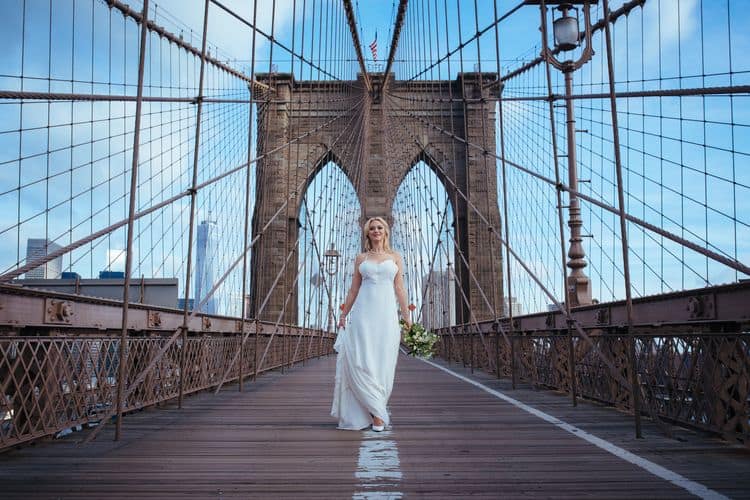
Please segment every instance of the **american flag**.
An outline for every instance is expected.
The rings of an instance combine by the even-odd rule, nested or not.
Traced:
[[[377,32],[375,32],[375,37],[372,43],[369,45],[372,55],[374,61],[377,62],[378,58],[377,57]]]

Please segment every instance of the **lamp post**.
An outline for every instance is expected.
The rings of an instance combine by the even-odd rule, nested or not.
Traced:
[[[340,255],[335,248],[333,241],[328,249],[324,254],[326,268],[325,269],[327,274],[332,277],[338,273],[338,263]],[[330,298],[329,303],[329,317],[328,328],[329,332],[334,332],[334,310],[333,306],[335,298],[335,295],[332,290],[333,287],[329,287]]]
[[[567,141],[568,183],[571,190],[578,191],[578,177],[577,173],[575,116],[572,97],[572,88],[573,72],[590,60],[593,54],[591,39],[590,4],[595,3],[599,0],[557,1],[549,1],[539,0],[542,11],[541,29],[543,40],[542,56],[553,66],[563,73],[565,82]],[[570,242],[567,265],[571,270],[566,282],[572,307],[592,304],[590,281],[583,270],[586,266],[585,253],[582,243],[581,229],[582,223],[579,199],[574,193],[569,192],[569,212]],[[579,10],[574,3],[582,6],[584,17],[584,31],[583,50],[577,60],[568,59],[561,62],[556,56],[580,47],[582,43],[579,28]],[[553,11],[553,31],[555,46],[554,50],[550,49],[547,42],[547,18],[546,5],[558,5]],[[554,11],[560,12],[556,18]]]

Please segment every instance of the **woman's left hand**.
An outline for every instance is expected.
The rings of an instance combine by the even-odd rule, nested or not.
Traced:
[[[405,318],[402,318],[405,324],[405,327],[407,330],[411,328],[412,324],[411,320],[407,317],[403,317]]]

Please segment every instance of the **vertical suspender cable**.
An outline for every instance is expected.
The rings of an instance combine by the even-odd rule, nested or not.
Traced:
[[[148,9],[149,0],[144,0],[141,24],[137,94],[134,126],[132,160],[129,198],[125,271],[123,290],[122,326],[120,342],[117,401],[116,427],[114,440],[118,441],[121,437],[122,425],[122,417],[124,406],[124,394],[127,372],[128,323],[130,276],[132,268],[132,252],[136,198],[138,183],[138,156],[139,148],[144,76]]]
[[[251,82],[248,86],[249,93],[248,112],[247,167],[246,173],[244,223],[243,242],[244,248],[247,249],[250,229],[250,196],[252,165],[253,115],[253,103],[255,95],[255,90]],[[246,298],[247,288],[247,251],[246,249],[242,268],[241,315],[241,326],[240,330],[241,334],[238,390],[242,393],[244,379],[243,375],[244,365],[244,348],[246,341],[245,331],[247,311],[246,312],[247,302]],[[255,81],[255,62],[256,30],[254,26],[252,30],[251,52],[250,80]],[[253,4],[257,4],[257,0],[254,0]]]
[[[640,411],[640,388],[637,371],[637,363],[635,351],[636,347],[636,341],[633,331],[633,311],[629,261],[629,254],[627,234],[627,225],[625,216],[623,177],[620,150],[619,130],[617,112],[617,106],[615,94],[614,71],[611,34],[609,0],[603,0],[603,6],[605,14],[605,33],[607,56],[608,81],[610,96],[610,103],[617,186],[619,215],[623,258],[623,269],[625,284],[627,319],[628,359],[635,426],[635,434],[637,438],[642,438]]]
[[[498,75],[500,97],[498,103],[498,112],[500,143],[500,151],[502,175],[503,193],[503,225],[505,241],[510,242],[508,207],[507,172],[506,163],[504,119],[504,112],[502,100],[503,85],[500,81],[501,68],[500,63],[499,23],[495,23],[494,27],[496,50],[496,64]],[[508,294],[507,299],[508,305],[505,314],[508,318],[510,342],[511,342],[510,353],[510,364],[512,384],[512,388],[516,389],[517,379],[515,348],[514,324],[512,307],[513,293],[511,267],[511,259],[506,255],[506,271],[507,275],[504,281],[506,282]],[[498,17],[497,4],[497,0],[493,0],[494,16],[496,20]],[[500,371],[498,366],[497,375],[500,376]],[[500,250],[502,253],[502,244]]]
[[[198,95],[196,99],[197,106],[192,171],[192,179],[190,197],[190,211],[188,241],[188,250],[186,270],[182,331],[182,342],[180,362],[180,384],[178,400],[178,407],[182,408],[186,375],[186,361],[188,345],[188,316],[189,302],[188,298],[190,292],[194,229],[195,219],[198,175],[198,164],[200,148],[200,137],[203,99],[203,88],[205,71],[207,38],[208,14],[210,0],[205,0],[204,7],[202,42]],[[199,298],[195,296],[196,308]]]

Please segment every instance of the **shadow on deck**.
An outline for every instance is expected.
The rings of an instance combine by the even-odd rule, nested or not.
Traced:
[[[110,424],[92,444],[79,446],[80,433],[0,454],[0,484],[3,498],[156,498],[179,497],[214,498],[299,498],[303,497],[336,498],[466,497],[685,498],[692,496],[750,498],[750,450],[685,430],[675,430],[676,440],[664,437],[646,421],[643,441],[633,438],[632,418],[613,409],[582,402],[574,409],[565,395],[525,388],[510,390],[509,383],[453,365],[432,364],[401,356],[391,406],[394,428],[383,433],[339,431],[329,415],[335,359],[332,355],[295,368],[286,374],[268,373],[239,393],[236,386],[228,386],[217,395],[202,393],[187,399],[182,411],[171,405],[128,415],[123,423],[124,436],[121,442],[112,442],[114,427]],[[476,386],[438,367],[446,368],[485,387]]]

